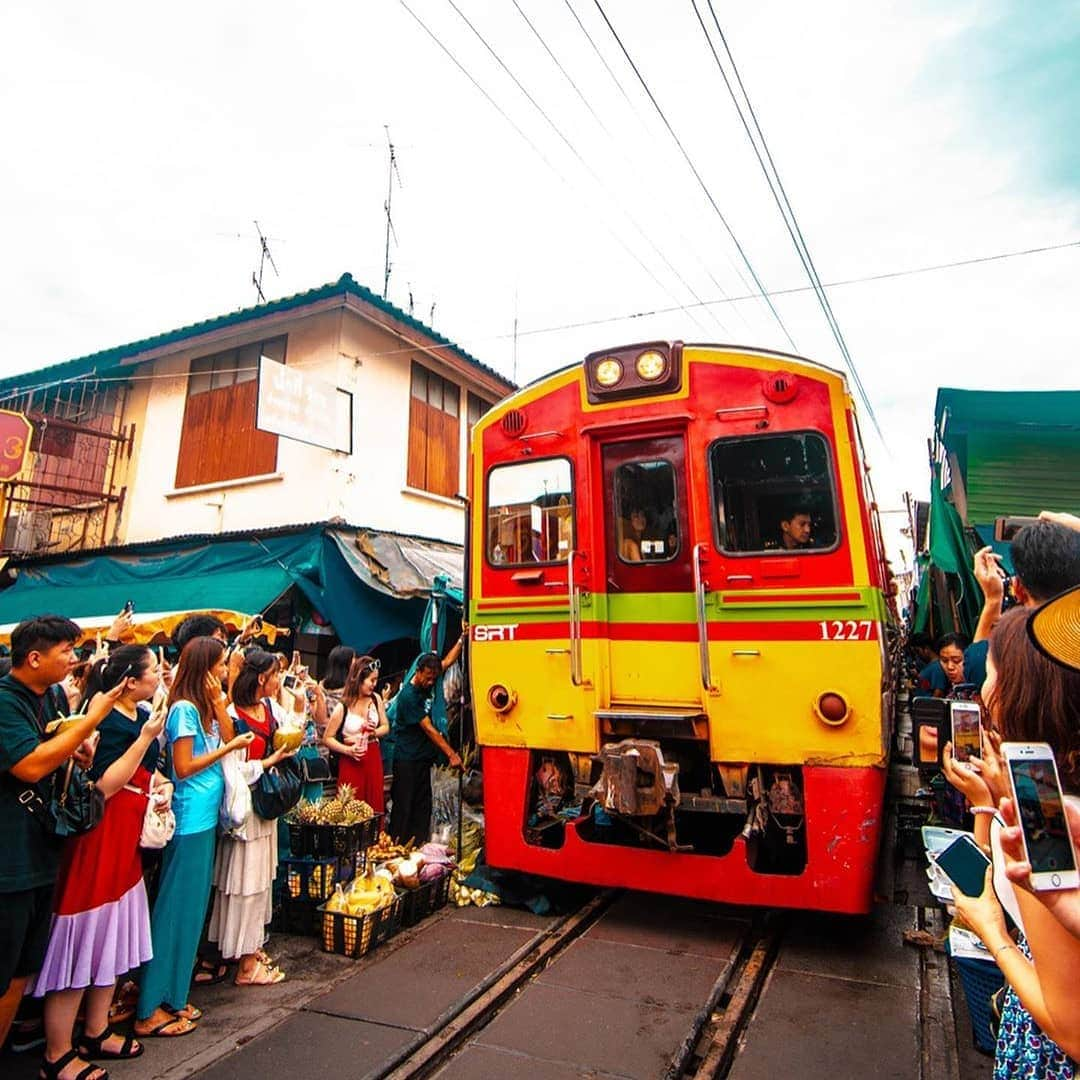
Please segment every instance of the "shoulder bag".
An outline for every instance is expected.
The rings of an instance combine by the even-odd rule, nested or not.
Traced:
[[[283,760],[268,769],[264,768],[262,776],[250,787],[253,811],[263,820],[273,820],[285,814],[300,801],[304,781],[300,765],[296,758],[292,757]],[[270,719],[270,730],[266,738],[267,749],[272,747],[273,734],[276,723],[269,698],[262,702]],[[251,728],[239,717],[239,723],[246,731]]]
[[[90,831],[100,823],[104,814],[105,796],[72,757],[66,765],[57,769],[48,780],[48,790],[44,797],[36,786],[27,787],[18,798],[20,802],[41,824],[47,833],[60,839],[81,835]]]

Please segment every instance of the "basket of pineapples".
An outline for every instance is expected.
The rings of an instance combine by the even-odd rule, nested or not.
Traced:
[[[351,856],[375,843],[379,833],[383,815],[375,813],[369,804],[356,798],[354,789],[349,784],[341,784],[333,797],[324,797],[315,801],[301,800],[287,816],[292,854],[325,857]]]

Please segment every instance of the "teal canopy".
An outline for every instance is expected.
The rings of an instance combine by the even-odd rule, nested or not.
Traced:
[[[397,596],[389,586],[368,584],[346,553],[349,534],[323,525],[274,533],[188,538],[134,545],[63,560],[45,559],[19,564],[15,583],[0,593],[0,624],[11,625],[36,614],[57,613],[77,619],[120,611],[128,600],[134,601],[137,610],[158,612],[227,609],[251,613],[267,610],[289,587],[297,586],[312,605],[333,626],[342,642],[364,652],[395,638],[414,637],[425,608],[425,596]]]

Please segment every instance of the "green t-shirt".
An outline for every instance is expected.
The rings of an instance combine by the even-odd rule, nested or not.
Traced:
[[[394,760],[435,763],[439,756],[439,749],[429,738],[419,724],[430,715],[432,689],[421,689],[410,681],[402,686],[394,700],[395,717],[394,728]]]
[[[43,740],[43,726],[52,719],[52,707],[46,700],[10,674],[0,678],[0,849],[4,854],[0,862],[0,893],[18,892],[52,884],[57,878],[61,845],[47,833],[40,822],[18,800],[28,785],[11,774],[9,769],[35,750]],[[45,784],[43,780],[36,786],[45,798]]]

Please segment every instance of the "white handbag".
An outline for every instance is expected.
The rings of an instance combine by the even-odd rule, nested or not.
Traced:
[[[125,785],[125,789],[142,795],[147,801],[140,838],[140,847],[149,850],[159,850],[165,847],[175,834],[176,824],[175,815],[171,808],[162,809],[163,797],[156,793],[147,793],[136,785]]]

